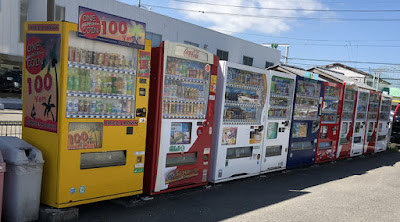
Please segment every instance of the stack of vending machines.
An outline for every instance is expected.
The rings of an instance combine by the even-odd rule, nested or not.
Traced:
[[[356,103],[356,109],[354,113],[353,122],[354,122],[353,131],[353,137],[351,151],[350,155],[351,157],[360,155],[363,153],[364,143],[366,128],[367,115],[369,100],[370,91],[365,89],[359,88]]]
[[[211,146],[213,130],[214,112],[214,106],[216,97],[217,75],[219,58],[211,53],[199,48],[184,44],[168,42],[162,42],[160,46],[152,49],[152,66],[151,88],[149,101],[152,105],[152,110],[149,114],[144,185],[144,193],[149,194],[154,194],[208,184],[209,169],[211,158]],[[237,110],[232,110],[229,115],[244,121],[246,117],[250,120],[256,118],[253,113],[242,113]],[[249,99],[253,96],[253,101],[255,95],[249,95]],[[243,100],[248,98],[243,95]]]
[[[296,76],[296,86],[295,90],[293,114],[289,142],[289,146],[287,164],[287,168],[292,168],[305,166],[314,164],[316,153],[316,146],[317,146],[320,121],[320,112],[323,93],[323,82],[318,80],[309,79],[304,77]]]
[[[354,118],[353,118],[357,101],[357,88],[354,84],[350,84],[344,81],[343,86],[344,92],[342,102],[341,100],[342,106],[342,111],[339,131],[339,140],[338,147],[336,153],[336,158],[339,159],[346,158],[350,157],[350,152],[352,143],[353,133]]]
[[[267,76],[268,90],[267,109],[266,121],[263,123],[266,127],[263,142],[261,162],[261,173],[265,173],[273,171],[282,170],[286,168],[287,157],[288,151],[290,130],[292,117],[294,91],[296,75],[284,73],[270,70]]]
[[[41,202],[52,207],[62,208],[125,196],[141,194],[143,189],[143,176],[147,118],[148,95],[150,71],[149,67],[151,42],[143,39],[134,47],[129,47],[97,41],[83,37],[79,37],[77,24],[66,22],[28,22],[25,26],[25,64],[29,64],[31,60],[42,61],[32,68],[32,64],[25,66],[24,79],[23,139],[41,150],[46,162],[44,166]],[[145,24],[137,22],[138,27]]]
[[[322,113],[320,121],[320,125],[319,138],[318,137],[316,156],[315,162],[320,163],[334,160],[336,157],[336,151],[338,143],[339,137],[339,129],[341,121],[342,111],[342,98],[343,94],[342,89],[344,85],[335,83],[324,82],[323,96],[322,105]]]
[[[387,149],[387,144],[389,138],[390,140],[389,129],[390,125],[390,121],[389,119],[392,101],[392,96],[391,96],[387,94],[382,94],[381,98],[379,114],[379,118],[377,130],[377,134],[375,148],[375,152],[379,152],[384,151]]]
[[[265,118],[266,101],[267,93],[266,70],[256,68],[224,61],[221,60],[218,75],[218,79],[215,112],[214,129],[212,148],[213,157],[210,172],[210,182],[215,183],[256,175],[260,173],[260,165],[265,128],[264,122]]]
[[[374,153],[375,151],[375,145],[376,141],[377,129],[379,117],[379,111],[381,99],[381,93],[376,91],[370,91],[370,96],[368,109],[367,122],[367,129],[366,134],[363,151],[364,154],[369,153]]]

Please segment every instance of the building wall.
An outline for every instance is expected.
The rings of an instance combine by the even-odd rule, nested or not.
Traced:
[[[146,31],[162,35],[162,40],[166,40],[183,43],[184,41],[188,41],[199,44],[199,48],[203,48],[207,45],[207,50],[215,54],[218,49],[230,52],[229,53],[228,61],[242,64],[244,55],[253,58],[253,66],[261,68],[265,68],[266,61],[276,64],[280,62],[280,51],[234,37],[227,35],[185,22],[136,7],[113,0],[98,0],[94,1],[88,0],[55,0],[56,5],[65,7],[65,20],[76,23],[78,22],[78,7],[82,6],[143,22],[147,24]],[[43,13],[47,10],[44,7],[41,11],[38,10],[34,13]]]
[[[20,15],[19,11],[20,9],[20,0],[0,0],[0,54],[6,54],[16,56],[23,56],[23,41],[24,40],[20,41]]]

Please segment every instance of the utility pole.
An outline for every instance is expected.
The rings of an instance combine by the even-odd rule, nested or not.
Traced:
[[[141,0],[138,0],[138,6],[140,9],[141,5]]]
[[[261,45],[265,46],[270,47],[275,49],[280,46],[281,46],[286,48],[285,53],[284,60],[284,64],[287,64],[289,49],[289,44],[272,43],[271,43],[264,43]]]

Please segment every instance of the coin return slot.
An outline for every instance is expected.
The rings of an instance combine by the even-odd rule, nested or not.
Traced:
[[[80,162],[80,169],[86,169],[99,168],[115,166],[121,166],[126,164],[126,150],[122,150],[124,151],[115,151],[101,152],[81,153]]]

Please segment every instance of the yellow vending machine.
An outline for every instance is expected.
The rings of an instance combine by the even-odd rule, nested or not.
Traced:
[[[61,208],[142,193],[147,119],[151,42],[145,39],[145,24],[85,8],[79,8],[79,25],[67,22],[26,22],[25,28],[24,81],[23,104],[23,139],[41,150],[45,160],[43,173],[41,202],[52,207]]]

